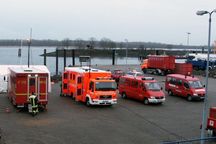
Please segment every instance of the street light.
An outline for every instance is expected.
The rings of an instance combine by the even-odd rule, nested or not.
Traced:
[[[127,66],[128,53],[128,41],[129,40],[125,39],[126,45],[126,64]]]
[[[210,12],[206,11],[197,11],[197,13],[196,14],[200,16],[207,14],[209,14],[209,24],[208,39],[208,47],[207,60],[206,73],[205,86],[206,84],[205,89],[206,93],[204,101],[203,112],[202,119],[202,123],[201,138],[201,144],[204,144],[204,141],[202,140],[205,136],[205,130],[207,117],[206,119],[206,113],[208,105],[208,81],[209,65],[209,61],[210,47],[211,31],[211,16],[215,11],[216,13],[216,9]]]
[[[188,32],[187,32],[187,46],[189,46],[189,35],[192,33]]]

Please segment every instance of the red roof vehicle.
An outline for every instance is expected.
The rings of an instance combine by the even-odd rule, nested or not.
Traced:
[[[124,75],[124,74],[123,70],[118,70],[120,69],[112,71],[111,77],[118,83],[119,82],[119,78]]]
[[[129,75],[125,75],[120,78],[118,89],[119,89],[119,93],[121,94],[122,98],[131,98],[139,100],[144,102],[144,104],[155,103],[161,103],[165,102],[165,95],[162,90],[158,83],[155,79],[151,77],[137,76]]]
[[[216,136],[216,107],[211,107],[209,113],[209,115],[207,123],[207,127],[208,133],[212,136]]]
[[[178,74],[171,74],[166,76],[165,89],[168,93],[170,95],[176,95],[184,97],[186,97],[188,101],[190,101],[194,99],[204,100],[205,92],[205,90],[203,86],[198,78],[193,76],[189,76]]]
[[[80,101],[86,103],[87,106],[94,105],[112,105],[117,103],[117,94],[116,87],[117,89],[116,82],[112,79],[111,78],[111,72],[95,69],[88,67],[66,67],[64,72],[62,76],[62,91],[60,95],[63,96],[70,96],[76,100],[76,101]]]
[[[35,105],[43,109],[46,109],[46,106],[48,102],[48,95],[50,83],[50,75],[46,68],[45,70],[44,67],[38,66],[31,67],[29,68],[22,66],[18,67],[18,66],[15,67],[9,67],[8,87],[8,96],[11,101],[16,107],[20,108],[24,108],[24,107],[28,108],[28,109],[30,113],[32,109],[31,105],[30,96],[34,95],[37,99]]]

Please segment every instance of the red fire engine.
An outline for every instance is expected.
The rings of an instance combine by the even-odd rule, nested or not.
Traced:
[[[117,102],[117,97],[116,84],[115,80],[111,79],[111,72],[95,69],[88,67],[66,67],[64,72],[62,76],[62,91],[60,95],[63,96],[70,96],[76,100],[76,101],[80,101],[86,103],[87,106],[94,105],[109,105],[116,104]]]
[[[216,107],[211,107],[210,110],[208,119],[207,123],[207,127],[208,133],[212,136],[216,136]]]
[[[48,69],[44,66],[32,66],[29,68],[26,66],[18,66],[14,67],[9,67],[8,86],[8,96],[11,101],[17,108],[21,108],[28,107],[29,111],[29,112],[33,112],[33,106],[36,106],[40,108],[45,109],[48,102],[48,92],[50,92],[50,75]],[[38,99],[34,102],[31,101],[31,97],[29,97],[33,95]],[[34,105],[31,104],[34,103]]]

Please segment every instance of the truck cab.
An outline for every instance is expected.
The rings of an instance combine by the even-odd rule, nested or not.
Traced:
[[[86,101],[87,105],[105,105],[109,105],[116,104],[117,102],[117,91],[116,93],[117,86],[115,80],[111,80],[110,78],[106,79],[102,78],[98,78],[94,79],[91,79],[89,85],[89,89],[86,98],[87,99]]]
[[[171,74],[166,76],[165,89],[168,93],[170,96],[175,95],[179,96],[186,97],[188,101],[197,100],[204,100],[205,95],[205,91],[204,87],[198,78],[193,76],[189,76],[178,74]]]
[[[126,75],[126,76],[121,77],[119,83],[119,93],[121,94],[122,98],[130,98],[139,100],[144,102],[144,104],[154,103],[158,103],[160,104],[164,102],[165,102],[165,95],[162,90],[158,83],[154,78],[150,77],[146,77],[142,76],[134,77]]]

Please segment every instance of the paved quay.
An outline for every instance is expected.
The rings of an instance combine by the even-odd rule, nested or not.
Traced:
[[[49,96],[48,111],[40,113],[34,117],[26,112],[20,112],[12,106],[5,94],[0,94],[0,127],[3,135],[3,139],[6,144],[88,144],[157,144],[164,141],[183,140],[192,138],[196,138],[200,136],[200,127],[202,116],[202,110],[203,102],[188,102],[186,99],[174,96],[168,96],[166,92],[166,102],[161,105],[145,105],[141,102],[129,99],[122,99],[119,95],[118,104],[111,107],[107,106],[99,106],[87,107],[82,103],[76,102],[69,97],[59,97],[60,90],[59,83],[57,83],[52,85],[52,91]],[[215,87],[216,83],[215,79],[209,78],[209,98],[210,106],[216,106],[216,99],[215,95],[216,91]],[[160,85],[164,87],[165,76],[148,75],[146,76],[152,76],[159,81]],[[111,68],[108,66],[97,66],[97,68],[104,69],[116,69],[123,68],[128,69],[128,66],[116,66]],[[130,65],[130,69],[136,69],[139,71],[139,65]],[[9,108],[11,112],[9,113],[5,112],[5,108]],[[204,81],[203,77],[199,78]]]

